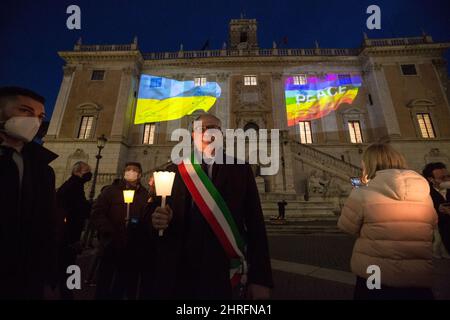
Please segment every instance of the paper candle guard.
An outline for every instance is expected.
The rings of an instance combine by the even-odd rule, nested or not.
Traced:
[[[155,190],[156,188],[156,195],[162,197],[161,206],[163,208],[165,207],[166,203],[166,196],[170,196],[171,194],[173,184],[175,176],[175,172],[161,171],[159,172],[154,172],[153,177],[154,175]],[[163,236],[163,230],[159,230],[159,236]]]
[[[129,218],[130,204],[133,203],[134,198],[135,190],[123,190],[124,203],[126,203],[127,207],[127,212],[126,221],[128,224]]]

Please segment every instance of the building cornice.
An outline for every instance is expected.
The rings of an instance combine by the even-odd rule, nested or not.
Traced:
[[[432,43],[430,44],[409,45],[393,46],[365,47],[361,52],[359,56],[366,57],[373,56],[412,55],[422,55],[426,56],[433,55],[441,55],[450,47],[450,43]]]
[[[73,64],[89,62],[96,62],[100,61],[107,62],[135,62],[141,64],[143,63],[143,58],[141,52],[138,50],[131,51],[61,51],[57,54],[69,64]]]

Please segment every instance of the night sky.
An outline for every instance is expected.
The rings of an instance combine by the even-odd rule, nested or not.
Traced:
[[[208,39],[211,49],[220,49],[227,38],[228,21],[244,13],[246,18],[257,18],[259,47],[271,49],[273,40],[279,43],[279,47],[300,48],[313,48],[316,39],[323,48],[345,48],[359,47],[365,31],[370,38],[420,36],[423,28],[437,42],[450,42],[450,0],[405,0],[371,1],[359,0],[321,1],[282,0],[272,1],[259,0],[245,1],[169,1],[35,1],[0,1],[0,85],[18,85],[33,89],[47,98],[46,108],[50,118],[62,78],[63,61],[57,56],[57,51],[72,50],[77,39],[81,36],[84,44],[130,44],[134,36],[138,36],[140,49],[144,52],[177,51],[182,42],[185,50],[200,50]],[[366,28],[366,8],[374,3],[381,7],[382,21],[381,30],[371,31]],[[66,9],[71,3],[81,7],[81,30],[67,30],[66,25]],[[289,40],[287,45],[280,44],[285,36]],[[448,51],[445,58],[450,59]]]

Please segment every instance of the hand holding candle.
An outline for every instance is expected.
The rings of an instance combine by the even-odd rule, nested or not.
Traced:
[[[154,180],[156,192],[156,195],[162,197],[161,206],[162,209],[165,209],[166,205],[166,196],[170,196],[171,194],[173,184],[175,176],[175,172],[169,172],[165,171],[163,172],[154,172]],[[159,236],[163,236],[163,229],[159,229]]]
[[[157,207],[153,213],[151,218],[152,220],[152,224],[153,228],[160,231],[160,235],[162,233],[161,231],[165,230],[168,226],[172,218],[173,214],[173,213],[169,205],[165,205],[167,206],[163,208],[161,207]]]

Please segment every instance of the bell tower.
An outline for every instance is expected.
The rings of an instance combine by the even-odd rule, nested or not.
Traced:
[[[241,15],[241,19],[232,19],[229,24],[229,47],[232,49],[258,49],[257,32],[257,23],[256,19],[246,19]]]

